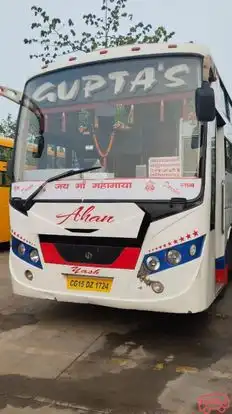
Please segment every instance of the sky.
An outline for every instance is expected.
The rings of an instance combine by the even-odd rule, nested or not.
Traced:
[[[209,47],[214,60],[227,89],[232,97],[232,49],[231,40],[232,0],[224,0],[220,2],[213,2],[209,0],[195,0],[191,2],[184,0],[128,0],[128,12],[133,13],[135,22],[141,21],[152,24],[154,28],[160,25],[165,26],[168,31],[175,31],[174,42],[186,42],[191,41],[204,44]],[[5,85],[22,91],[25,82],[28,77],[39,72],[42,64],[38,59],[32,60],[28,57],[34,50],[23,43],[23,39],[35,35],[30,27],[34,19],[31,9],[32,5],[42,6],[53,17],[60,17],[64,21],[71,17],[76,24],[76,31],[80,33],[86,29],[82,19],[82,14],[93,12],[97,13],[101,5],[102,0],[36,0],[36,2],[32,0],[7,0],[1,8],[0,41],[1,58],[0,71],[0,85]],[[5,118],[9,112],[17,116],[18,106],[0,97],[0,119]],[[126,30],[126,26],[121,29]]]

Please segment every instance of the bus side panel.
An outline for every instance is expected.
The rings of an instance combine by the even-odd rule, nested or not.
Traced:
[[[0,187],[0,243],[9,242],[10,238],[10,233],[9,212],[9,187]]]
[[[224,156],[225,162],[225,233],[227,244],[227,264],[230,271],[232,267],[232,259],[231,255],[232,249],[232,238],[231,240],[232,235],[231,231],[232,219],[232,124],[227,124],[224,128],[224,148],[225,152]]]

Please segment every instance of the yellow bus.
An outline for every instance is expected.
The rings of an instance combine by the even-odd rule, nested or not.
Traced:
[[[48,146],[47,149],[47,168],[65,168],[65,148],[60,147],[52,148],[52,146]],[[27,146],[26,159],[26,169],[30,170],[35,169],[37,169],[37,164],[38,160],[35,158],[33,158],[33,152],[36,152],[37,148],[36,144],[30,143],[29,142]]]
[[[8,138],[0,136],[0,219],[0,243],[9,242],[10,238],[9,210],[9,199],[10,181],[8,177],[6,172],[7,166],[7,162],[11,157],[13,149],[14,141],[12,138]]]

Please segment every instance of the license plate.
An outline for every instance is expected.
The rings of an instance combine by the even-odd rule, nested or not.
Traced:
[[[67,281],[67,289],[72,290],[86,291],[90,291],[108,293],[111,291],[113,280],[113,278],[92,277],[88,278],[88,277],[68,275],[66,279]]]

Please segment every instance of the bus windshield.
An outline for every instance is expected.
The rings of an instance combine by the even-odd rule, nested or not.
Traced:
[[[191,177],[199,178],[199,166],[201,154],[199,125],[195,115],[195,90],[201,83],[202,59],[191,56],[161,56],[159,57],[146,57],[94,63],[90,65],[80,65],[55,71],[38,76],[28,81],[24,93],[37,104],[45,118],[42,153],[36,157],[37,145],[36,137],[41,133],[38,118],[27,108],[21,106],[17,141],[16,162],[18,168],[15,172],[16,181],[44,180],[64,169],[79,168],[90,168],[96,165],[100,165],[109,178],[178,178]],[[94,171],[91,173],[94,178],[98,172]]]

